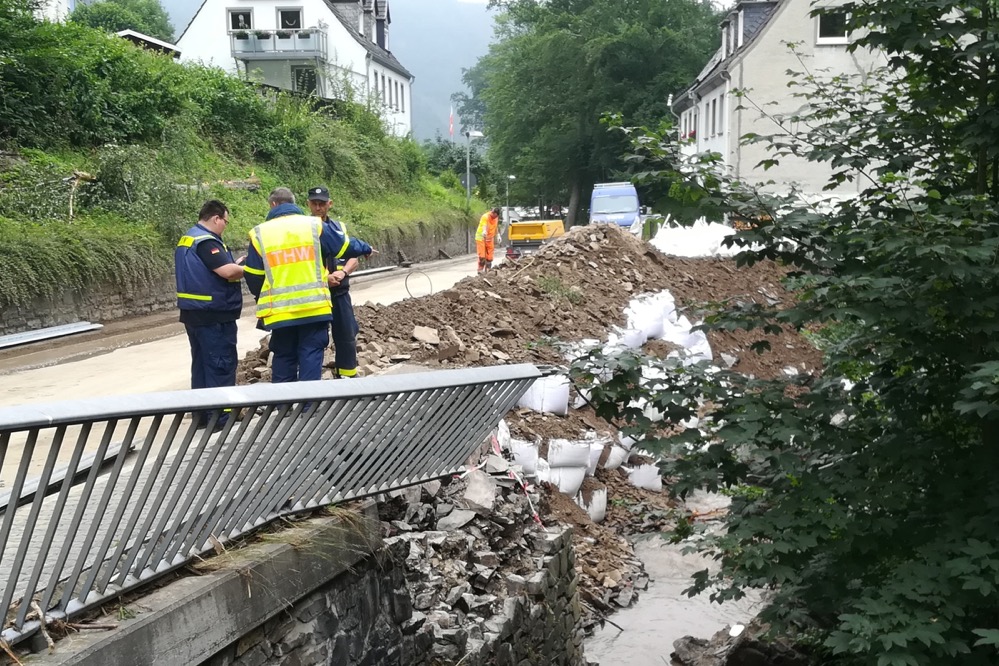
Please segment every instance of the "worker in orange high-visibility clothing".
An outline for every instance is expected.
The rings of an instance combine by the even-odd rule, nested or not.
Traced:
[[[494,208],[481,216],[475,236],[478,264],[477,272],[481,273],[491,268],[494,255],[495,242],[498,238],[498,224],[500,212],[499,208]]]

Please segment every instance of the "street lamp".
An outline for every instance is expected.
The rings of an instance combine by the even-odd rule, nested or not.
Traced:
[[[510,222],[509,203],[509,194],[510,182],[517,179],[515,175],[508,175],[506,182],[506,197],[505,220],[505,226],[509,226]]]
[[[485,136],[482,132],[475,130],[469,130],[465,132],[467,140],[466,147],[466,203],[470,208],[471,190],[470,154],[470,147],[471,139],[476,138],[482,138]]]

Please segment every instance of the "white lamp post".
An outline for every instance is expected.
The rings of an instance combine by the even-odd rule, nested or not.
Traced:
[[[467,140],[466,147],[466,203],[470,207],[471,191],[470,153],[470,147],[471,139],[476,138],[482,138],[485,136],[482,132],[475,130],[470,130],[465,132]]]
[[[511,221],[510,217],[509,204],[509,190],[511,181],[516,180],[516,175],[508,175],[506,182],[506,196],[505,219],[504,224],[508,227]]]

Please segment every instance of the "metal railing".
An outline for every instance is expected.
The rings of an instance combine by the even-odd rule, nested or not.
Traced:
[[[0,557],[1,607],[7,611],[1,638],[12,644],[35,632],[41,620],[33,607],[44,612],[44,621],[63,620],[170,571],[276,518],[454,474],[541,372],[532,365],[517,365],[335,381],[271,384],[94,399],[0,410],[0,493]],[[190,414],[208,414],[207,428],[198,429]],[[224,425],[213,433],[223,414]]]
[[[246,30],[229,30],[229,35],[232,56],[238,59],[260,59],[298,57],[319,58],[325,60],[327,53],[327,31],[323,28],[309,28],[307,29],[279,30],[270,29]]]

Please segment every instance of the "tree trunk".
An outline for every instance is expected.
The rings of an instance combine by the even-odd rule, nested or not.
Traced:
[[[581,186],[579,173],[573,177],[567,214],[566,215],[566,227],[570,228],[576,225],[580,203],[581,195]]]

